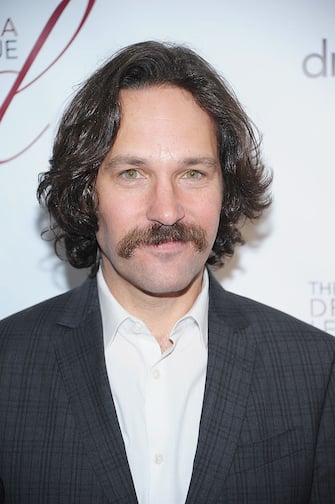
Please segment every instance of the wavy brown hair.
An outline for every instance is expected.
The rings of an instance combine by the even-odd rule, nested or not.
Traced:
[[[223,199],[218,233],[208,263],[222,265],[224,256],[232,255],[236,244],[243,242],[239,226],[241,219],[256,219],[270,203],[269,188],[271,176],[265,169],[260,156],[260,147],[253,125],[223,78],[200,56],[188,48],[171,44],[150,41],[131,45],[121,50],[90,77],[75,96],[63,116],[55,139],[49,171],[41,174],[37,194],[40,202],[44,202],[51,216],[56,254],[61,255],[60,251],[64,247],[68,261],[76,268],[91,267],[92,275],[96,272],[99,261],[99,253],[96,235],[98,228],[97,209],[98,203],[95,191],[95,180],[100,166],[115,140],[122,118],[120,110],[119,94],[121,89],[138,89],[148,86],[167,84],[180,87],[190,92],[200,107],[208,113],[215,123],[223,181]]]

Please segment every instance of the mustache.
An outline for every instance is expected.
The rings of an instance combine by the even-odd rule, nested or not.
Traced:
[[[117,252],[120,257],[127,259],[132,256],[136,248],[148,245],[158,245],[169,242],[192,242],[196,250],[199,252],[203,251],[207,246],[206,232],[199,226],[195,225],[188,225],[181,223],[176,223],[172,225],[166,225],[154,224],[149,228],[142,230],[137,228],[127,233],[123,239],[118,243]]]

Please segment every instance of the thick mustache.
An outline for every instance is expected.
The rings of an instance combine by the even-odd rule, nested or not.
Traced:
[[[136,248],[147,245],[159,245],[164,243],[173,241],[176,242],[192,242],[196,250],[200,252],[207,247],[206,233],[200,226],[192,225],[188,225],[180,223],[176,223],[171,226],[156,224],[147,229],[143,230],[135,228],[135,229],[131,231],[119,242],[117,250],[119,256],[127,259],[131,257]]]

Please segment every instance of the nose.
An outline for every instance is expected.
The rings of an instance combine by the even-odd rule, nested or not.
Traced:
[[[156,183],[151,192],[149,203],[147,209],[147,216],[148,220],[164,225],[172,225],[181,220],[182,220],[185,215],[181,194],[178,192],[178,188],[172,182],[162,181],[156,182]]]

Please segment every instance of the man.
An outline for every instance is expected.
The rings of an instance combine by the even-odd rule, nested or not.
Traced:
[[[81,287],[8,318],[0,323],[0,467],[1,503],[30,504],[78,503],[147,504],[291,504],[335,502],[335,426],[334,339],[303,323],[267,307],[224,291],[204,265],[220,264],[242,240],[238,226],[243,219],[257,217],[269,204],[268,189],[270,180],[260,160],[258,145],[247,117],[225,83],[207,63],[187,48],[147,41],[124,48],[91,77],[74,98],[62,120],[54,147],[50,170],[41,177],[38,193],[52,216],[57,250],[63,246],[73,267],[92,267],[92,275]]]

